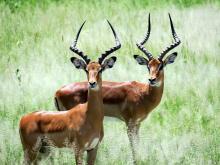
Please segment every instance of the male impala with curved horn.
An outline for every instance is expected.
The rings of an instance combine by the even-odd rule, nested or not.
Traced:
[[[60,112],[56,112],[40,111],[31,113],[26,115],[21,118],[20,123],[20,133],[21,141],[23,146],[25,162],[28,164],[35,163],[38,153],[45,153],[50,145],[58,147],[69,147],[74,149],[76,162],[78,164],[82,164],[82,156],[84,151],[87,151],[87,164],[94,164],[98,147],[98,143],[102,140],[103,134],[103,121],[104,115],[103,110],[102,87],[102,81],[101,74],[105,69],[112,68],[116,60],[114,56],[104,60],[108,55],[120,48],[120,43],[118,39],[116,39],[117,45],[105,53],[99,58],[98,62],[91,62],[86,55],[76,47],[77,41],[81,30],[85,22],[84,22],[80,28],[75,41],[70,48],[73,52],[79,55],[83,60],[73,57],[70,59],[76,68],[82,69],[86,72],[88,80],[87,85],[88,92],[87,97],[87,103],[79,104],[68,111]],[[113,32],[114,36],[117,36],[111,24],[108,22]]]
[[[129,82],[113,82],[103,81],[103,86],[102,93],[103,91],[104,113],[105,116],[115,117],[125,122],[127,126],[127,130],[130,143],[131,144],[134,163],[136,162],[134,144],[134,137],[138,137],[138,131],[141,123],[156,106],[160,103],[163,92],[164,82],[164,72],[163,68],[168,64],[173,63],[178,53],[175,52],[171,54],[164,60],[163,59],[166,54],[171,50],[180,44],[180,40],[175,32],[170,13],[169,16],[171,29],[173,37],[175,42],[169,46],[163,51],[159,54],[158,58],[154,58],[150,52],[143,46],[147,41],[150,35],[151,28],[150,17],[149,13],[148,24],[148,30],[143,40],[139,43],[137,43],[137,47],[146,55],[147,59],[141,56],[134,55],[135,60],[141,65],[146,65],[150,75],[149,83],[140,83],[135,81]],[[88,89],[85,82],[79,82],[70,84],[63,87],[56,92],[55,99],[55,103],[59,111],[67,110],[77,105],[77,104],[85,102],[88,98],[87,97],[87,93]]]

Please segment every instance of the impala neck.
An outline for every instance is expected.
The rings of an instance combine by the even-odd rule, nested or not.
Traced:
[[[144,106],[149,107],[149,105],[152,105],[152,108],[156,107],[160,102],[163,94],[164,82],[164,71],[161,71],[159,78],[160,84],[159,86],[150,86],[152,85],[148,84],[148,89],[145,94],[144,99],[145,104],[147,104]]]
[[[88,108],[87,113],[88,115],[93,117],[94,119],[97,118],[98,118],[103,115],[103,107],[102,90],[102,80],[100,79],[97,84],[97,88],[99,89],[94,90],[90,88],[88,88]]]

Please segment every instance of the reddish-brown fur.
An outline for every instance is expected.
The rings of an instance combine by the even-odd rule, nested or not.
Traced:
[[[101,66],[99,63],[92,62],[87,65],[88,75],[88,79],[96,82],[99,89],[93,90],[89,87],[88,98],[88,102],[82,103],[84,104],[79,104],[68,111],[60,112],[50,112],[44,111],[34,112],[26,115],[21,118],[20,123],[20,135],[23,147],[24,153],[25,163],[29,164],[36,163],[37,154],[42,151],[45,152],[45,147],[52,145],[58,147],[69,147],[75,150],[75,155],[77,164],[82,164],[82,153],[87,150],[88,154],[87,164],[94,164],[95,159],[98,145],[92,146],[94,139],[101,141],[103,134],[103,118],[104,116],[103,111],[102,90],[101,86],[102,86],[101,78],[98,72]]]
[[[75,157],[77,165],[82,164],[82,152],[87,150],[87,164],[92,165],[94,164],[97,152],[98,144],[103,139],[103,121],[104,115],[103,110],[102,87],[102,83],[101,74],[105,69],[112,68],[117,58],[114,56],[105,60],[106,57],[117,50],[120,49],[121,45],[114,29],[108,20],[107,21],[112,31],[115,38],[116,45],[103,53],[98,59],[98,62],[90,62],[90,59],[80,50],[76,47],[79,36],[85,22],[81,26],[76,36],[76,38],[69,48],[83,59],[79,59],[72,56],[70,60],[77,69],[83,69],[87,74],[89,88],[86,93],[87,97],[87,103],[86,101],[73,107],[67,112],[45,112],[43,111],[31,113],[22,117],[20,121],[20,135],[24,153],[25,163],[31,164],[37,162],[35,160],[39,152],[45,153],[47,149],[46,146],[51,145],[58,147],[69,147],[75,149]]]
[[[131,144],[134,162],[136,161],[135,154],[135,139],[139,140],[138,139],[138,133],[140,124],[148,115],[160,102],[163,93],[164,79],[164,71],[158,71],[158,69],[160,62],[155,59],[149,62],[149,66],[151,67],[150,75],[151,79],[156,77],[158,82],[161,82],[159,87],[134,81],[130,82],[113,82],[103,81],[102,89],[103,101],[104,105],[103,107],[105,116],[115,117],[125,122],[127,126],[129,139]],[[87,100],[87,89],[86,82],[78,82],[67,85],[63,87],[56,92],[55,99],[57,106],[58,110],[64,111],[69,109]]]
[[[104,110],[105,116],[110,116],[119,118],[127,123],[132,120],[136,123],[139,123],[135,120],[139,119],[141,121],[147,117],[148,113],[158,105],[161,99],[163,93],[163,89],[164,75],[163,71],[157,72],[156,71],[160,62],[157,60],[151,61],[151,66],[152,70],[151,77],[156,77],[158,81],[162,83],[159,87],[155,86],[151,86],[148,84],[140,83],[135,81],[129,82],[116,82],[102,81],[102,91],[104,106]],[[64,86],[56,92],[55,98],[58,103],[58,110],[62,111],[67,110],[79,104],[80,103],[84,103],[87,99],[87,93],[88,89],[87,88],[86,82],[77,82]]]
[[[163,68],[168,64],[173,63],[177,55],[177,52],[170,54],[164,61],[163,59],[168,52],[180,44],[181,42],[176,33],[174,28],[170,14],[169,15],[170,22],[172,34],[175,41],[159,54],[158,58],[153,58],[152,54],[143,46],[147,41],[149,37],[151,29],[150,16],[149,13],[148,22],[148,30],[144,38],[141,42],[136,44],[139,49],[147,56],[147,59],[138,55],[134,55],[134,57],[139,64],[147,66],[150,75],[149,84],[146,84],[133,81],[134,82],[108,82],[104,81],[102,86],[103,90],[104,114],[106,116],[115,117],[125,122],[127,126],[128,130],[128,136],[131,144],[133,157],[133,162],[136,163],[134,138],[138,137],[138,131],[141,123],[156,106],[160,103],[163,92],[164,82],[164,72]],[[55,102],[56,106],[59,111],[64,111],[69,109],[77,105],[86,101],[87,99],[86,95],[87,91],[87,87],[85,85],[85,81],[80,83],[75,83],[67,85],[63,87],[56,92],[55,98]]]
[[[131,119],[135,121],[140,118],[144,119],[151,110],[159,104],[162,94],[163,90],[163,86],[159,87],[151,87],[147,84],[141,83],[135,81],[129,82],[111,82],[103,81],[103,85],[102,90],[103,94],[104,110],[105,116],[109,116],[116,117],[122,120],[127,122]],[[56,92],[55,100],[56,98],[58,102],[58,109],[62,111],[70,109],[80,103],[83,103],[87,101],[87,87],[86,82],[73,83],[63,87]],[[144,113],[140,109],[144,109]],[[60,109],[61,106],[64,109]],[[116,110],[119,113],[115,113]],[[114,106],[114,108],[111,107]]]

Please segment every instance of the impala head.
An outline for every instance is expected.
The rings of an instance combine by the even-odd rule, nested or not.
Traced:
[[[83,69],[86,73],[87,75],[89,88],[96,90],[100,89],[99,88],[98,83],[102,81],[101,77],[101,73],[105,70],[109,68],[112,68],[117,59],[115,56],[109,57],[111,58],[105,59],[105,58],[112,53],[117,50],[121,47],[121,45],[113,27],[112,26],[108,20],[108,23],[110,26],[115,38],[116,46],[109,49],[110,50],[105,51],[105,53],[101,54],[101,57],[99,57],[98,62],[90,60],[87,55],[86,55],[76,47],[77,41],[82,28],[85,23],[85,22],[82,24],[78,32],[75,40],[71,46],[70,47],[71,50],[82,58],[83,59],[79,59],[75,57],[71,57],[71,61],[77,69]]]
[[[159,54],[158,58],[154,58],[150,52],[143,46],[146,42],[148,39],[150,35],[151,27],[150,19],[150,15],[149,13],[148,22],[148,30],[143,40],[139,43],[137,43],[137,47],[145,54],[147,58],[137,55],[134,55],[135,60],[137,61],[139,65],[146,65],[149,72],[149,84],[152,86],[160,86],[162,76],[161,76],[163,73],[163,68],[168,64],[170,64],[174,62],[176,57],[177,57],[177,52],[172,53],[169,55],[164,59],[163,59],[166,54],[171,50],[180,44],[181,42],[176,33],[174,28],[170,14],[169,15],[171,29],[173,37],[175,41],[174,43],[169,46]]]

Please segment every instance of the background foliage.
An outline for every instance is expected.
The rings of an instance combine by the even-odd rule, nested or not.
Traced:
[[[140,134],[141,138],[138,152],[139,164],[219,164],[220,160],[220,100],[220,59],[219,55],[220,49],[220,33],[219,29],[220,23],[220,14],[219,1],[215,0],[190,0],[133,1],[121,0],[97,1],[93,0],[89,1],[46,0],[42,1],[32,0],[28,1],[22,0],[2,0],[0,4],[0,118],[0,163],[5,164],[22,164],[23,154],[18,131],[18,124],[22,115],[39,109],[54,110],[53,98],[55,91],[65,84],[73,82],[86,80],[85,72],[74,69],[69,59],[73,54],[69,50],[69,46],[82,22],[88,20],[79,39],[79,47],[87,53],[92,59],[96,59],[103,52],[114,44],[113,36],[107,24],[106,19],[110,20],[117,32],[122,43],[122,48],[116,53],[118,60],[114,68],[107,71],[103,74],[105,80],[118,81],[129,81],[134,80],[146,83],[148,73],[147,69],[136,64],[132,57],[133,54],[143,54],[135,47],[135,42],[141,39],[146,30],[148,13],[151,12],[152,24],[151,36],[146,46],[156,57],[165,46],[170,44],[172,40],[167,12],[171,13],[177,32],[183,42],[177,50],[178,57],[174,64],[168,66],[165,70],[165,88],[162,101],[159,105],[142,124]],[[106,118],[104,123],[105,127],[105,136],[98,153],[97,164],[131,164],[131,153],[124,123],[115,119]],[[41,164],[72,164],[74,160],[73,153],[67,149],[53,149],[53,155],[45,160]]]

